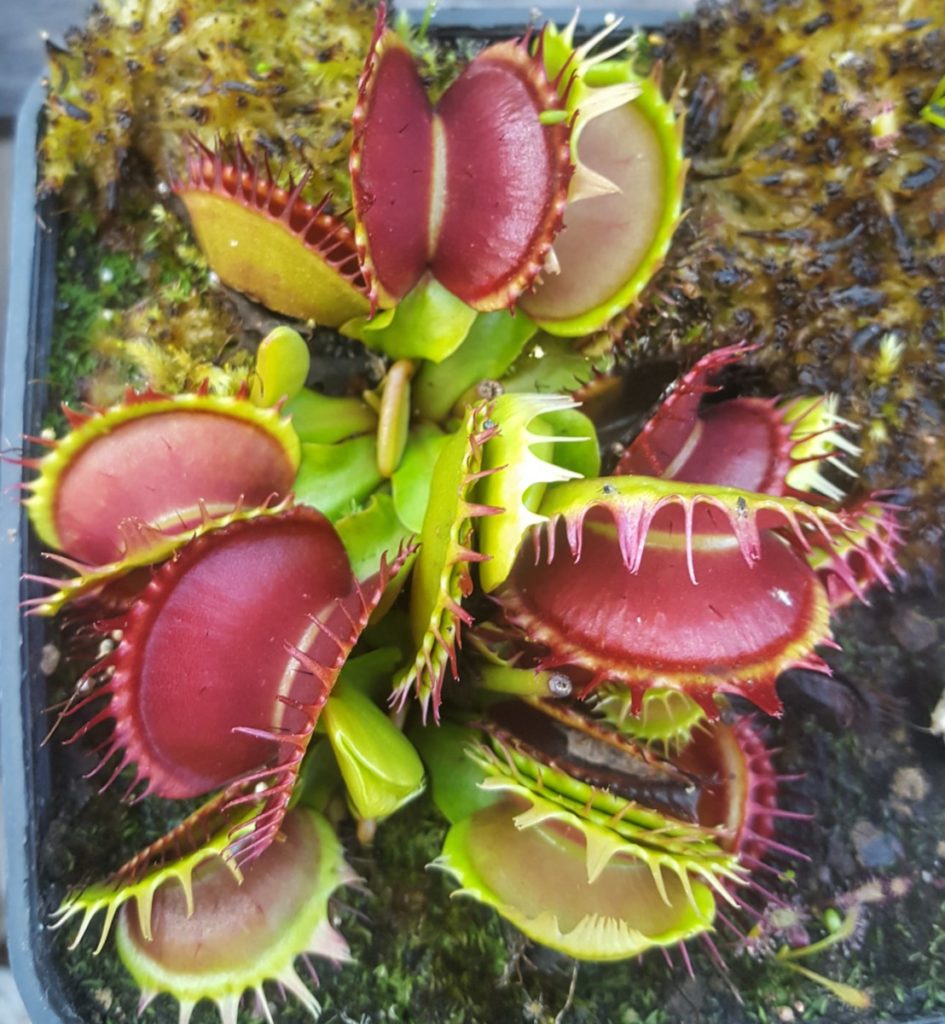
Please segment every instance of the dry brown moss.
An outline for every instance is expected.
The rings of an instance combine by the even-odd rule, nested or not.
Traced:
[[[861,425],[868,487],[906,487],[914,510],[912,554],[932,565],[939,561],[943,542],[941,515],[945,493],[945,361],[945,132],[920,116],[945,71],[945,9],[937,0],[849,2],[795,1],[703,6],[694,18],[671,28],[666,53],[670,81],[685,77],[688,150],[693,162],[688,198],[691,213],[677,241],[675,262],[662,281],[665,297],[637,322],[637,337],[664,349],[695,338],[717,345],[722,337],[745,337],[763,345],[756,357],[776,392],[829,389],[842,393],[846,415]]]
[[[374,24],[374,4],[367,0],[181,0],[175,3],[102,0],[82,28],[69,31],[65,49],[50,47],[48,126],[42,146],[43,191],[58,191],[79,168],[91,168],[100,199],[113,208],[125,164],[136,151],[161,175],[179,167],[181,139],[190,132],[211,146],[217,137],[242,141],[249,151],[269,153],[283,170],[316,168],[313,190],[347,192],[347,152],[358,77]]]

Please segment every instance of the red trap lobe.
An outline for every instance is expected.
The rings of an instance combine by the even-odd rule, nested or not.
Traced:
[[[503,42],[480,53],[434,106],[430,103],[406,45],[391,31],[382,32],[377,36],[362,78],[360,100],[354,116],[356,135],[350,162],[356,216],[365,265],[382,306],[399,301],[428,271],[459,298],[480,311],[509,307],[539,273],[562,218],[570,174],[568,125],[562,119],[552,125],[541,122],[543,113],[565,110],[553,84],[547,80],[540,54],[533,56],[523,42]]]

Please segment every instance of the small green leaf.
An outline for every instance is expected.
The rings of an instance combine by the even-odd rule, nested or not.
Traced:
[[[357,317],[344,324],[341,329],[343,334],[357,339],[370,348],[380,350],[395,359],[423,358],[438,363],[455,351],[466,337],[477,315],[476,311],[464,303],[431,277],[427,276],[406,295],[395,308],[377,313],[373,318]]]
[[[429,769],[433,800],[439,810],[453,824],[469,817],[480,809],[496,803],[501,795],[498,791],[479,788],[484,776],[483,768],[467,755],[467,751],[478,744],[482,738],[478,732],[451,722],[444,722],[436,728],[414,726],[409,735]]]
[[[410,419],[411,399],[411,381],[415,368],[413,361],[404,359],[396,362],[391,366],[385,378],[378,416],[377,447],[378,468],[383,477],[390,478],[400,464],[407,443]]]
[[[376,428],[377,415],[361,398],[349,397],[330,397],[308,389],[303,389],[283,407],[282,411],[291,417],[293,427],[302,442],[332,444],[360,434],[373,433]]]
[[[414,385],[416,408],[422,416],[439,421],[445,419],[464,393],[484,380],[499,380],[519,356],[524,346],[537,329],[532,321],[519,311],[513,316],[507,311],[479,314],[465,339],[453,354],[439,363],[427,363],[421,368]]]
[[[368,497],[383,482],[377,466],[375,437],[367,436],[333,444],[303,443],[301,463],[294,487],[297,502],[315,507],[330,519],[334,520],[349,513]]]
[[[361,819],[376,819],[388,816],[424,790],[424,768],[419,756],[409,741],[382,711],[356,687],[339,683],[326,703],[320,721],[335,754],[354,813]]]
[[[413,531],[420,533],[429,500],[434,466],[441,450],[449,437],[438,428],[428,424],[421,424],[412,430],[400,465],[391,478],[394,507],[400,520]]]
[[[255,373],[252,380],[250,398],[256,405],[271,406],[283,399],[291,399],[301,391],[307,378],[310,367],[310,353],[307,345],[300,335],[291,328],[280,326],[271,331],[260,343],[256,355]]]
[[[377,573],[382,555],[386,554],[389,562],[414,533],[398,519],[391,497],[384,493],[374,493],[365,507],[339,519],[335,524],[338,533],[345,547],[355,575],[359,580],[364,580]],[[413,555],[388,586],[388,595],[398,593],[413,563]],[[380,604],[387,605],[386,596]]]

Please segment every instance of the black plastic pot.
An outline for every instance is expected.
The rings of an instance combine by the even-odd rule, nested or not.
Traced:
[[[40,916],[38,850],[54,797],[50,785],[49,752],[41,746],[45,687],[38,662],[45,642],[45,622],[20,615],[21,575],[34,567],[37,554],[32,546],[25,512],[16,500],[21,471],[17,465],[0,461],[0,533],[4,539],[0,582],[0,665],[3,671],[2,757],[7,867],[7,928],[9,956],[20,991],[33,1024],[82,1024],[71,1008],[53,967],[50,951],[51,938]],[[23,434],[37,433],[46,400],[42,376],[48,357],[54,308],[56,232],[45,226],[35,206],[36,145],[44,92],[38,83],[30,90],[18,119],[13,164],[14,178],[8,315],[2,381],[2,449],[7,453],[18,450]]]

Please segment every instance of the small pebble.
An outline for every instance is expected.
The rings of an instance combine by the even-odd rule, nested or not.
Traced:
[[[912,884],[911,880],[907,877],[892,878],[889,883],[889,888],[890,896],[894,899],[900,899],[906,896],[911,888]]]
[[[909,766],[897,769],[892,784],[892,791],[899,799],[912,802],[919,802],[925,799],[930,790],[930,785],[926,775],[917,767]]]
[[[902,845],[897,839],[881,831],[869,821],[860,820],[853,827],[851,835],[858,860],[865,867],[876,870],[891,867],[903,854]]]
[[[61,659],[61,650],[55,645],[50,643],[43,646],[39,665],[40,671],[44,676],[50,676],[56,671]]]
[[[114,996],[112,991],[109,987],[105,987],[94,990],[92,994],[95,1000],[107,1011],[111,1009],[114,1001]]]

